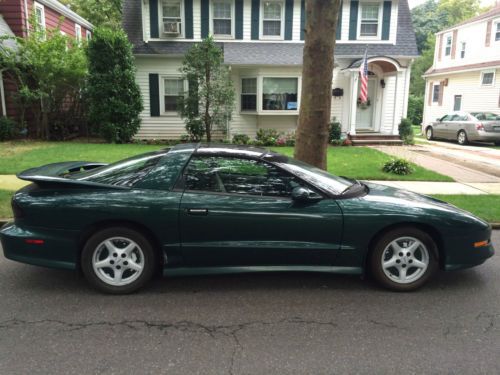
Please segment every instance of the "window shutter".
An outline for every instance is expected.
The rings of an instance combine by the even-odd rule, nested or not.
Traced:
[[[188,82],[188,95],[192,98],[193,98],[192,102],[190,99],[189,103],[190,103],[194,106],[193,111],[194,115],[198,115],[199,110],[198,91],[198,81],[194,78],[190,78]]]
[[[306,15],[305,4],[305,0],[301,0],[301,10],[300,29],[300,39],[303,40],[305,39],[305,33]]]
[[[439,85],[439,98],[438,105],[441,106],[442,106],[443,100],[443,98],[444,84],[442,80]]]
[[[285,7],[285,24],[284,39],[287,40],[292,40],[293,18],[293,0],[286,0]]]
[[[260,0],[252,0],[251,5],[251,39],[254,40],[258,40],[259,38],[259,22],[260,10]]]
[[[149,86],[150,108],[150,113],[151,117],[160,117],[160,108],[159,85],[159,75],[150,73],[149,76]]]
[[[193,0],[184,0],[185,25],[185,38],[188,39],[193,39]]]
[[[451,59],[455,59],[456,53],[457,42],[458,30],[455,30],[454,29],[452,39],[453,37],[452,44],[451,55]]]
[[[488,20],[486,32],[485,45],[487,47],[489,47],[491,42],[492,22],[492,20],[490,20],[489,22]]]
[[[429,89],[428,104],[429,106],[432,105],[433,97],[433,82],[429,82]]]
[[[159,27],[158,6],[158,0],[150,0],[149,8],[150,10],[150,37],[153,38],[159,38]]]
[[[390,32],[391,10],[392,12],[392,1],[384,1],[383,6],[383,11],[382,32],[382,40],[389,40]]]
[[[205,38],[208,37],[209,33],[209,0],[201,0],[201,38]]]
[[[340,40],[341,38],[342,20],[343,5],[343,1],[341,1],[340,4],[338,18],[337,23],[336,36],[336,40]]]
[[[235,0],[235,38],[238,39],[243,39],[243,0]]]
[[[443,38],[443,34],[442,34],[440,35],[439,35],[438,52],[438,61],[441,61],[442,59],[442,52]]]
[[[356,40],[357,38],[358,17],[359,1],[351,1],[350,9],[349,30],[349,40]]]

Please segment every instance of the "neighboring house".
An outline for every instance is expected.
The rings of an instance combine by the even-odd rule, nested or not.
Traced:
[[[124,0],[124,27],[134,47],[137,69],[137,81],[141,88],[144,101],[141,129],[135,137],[143,139],[152,138],[174,139],[186,133],[184,123],[176,111],[176,98],[187,91],[187,82],[181,81],[179,70],[183,56],[194,43],[211,34],[224,50],[224,62],[230,66],[237,98],[232,120],[228,125],[229,137],[235,134],[245,134],[254,137],[259,128],[272,128],[285,133],[294,131],[297,125],[300,102],[305,13],[305,1],[298,0]],[[406,114],[412,61],[418,54],[407,0],[381,1],[374,0],[358,1],[343,0],[336,38],[334,77],[332,87],[332,116],[342,123],[342,132],[353,135],[360,133],[398,135],[398,123]],[[371,106],[357,106],[359,91],[359,67],[366,48],[369,56],[369,98]]]
[[[500,3],[498,0],[496,5],[492,10],[448,29],[436,33],[436,45],[433,65],[424,75],[426,86],[423,123],[425,125],[453,111],[489,111],[500,113],[500,51]]]
[[[92,34],[92,24],[56,0],[0,0],[0,35],[13,35],[23,38],[27,36],[30,31],[29,20],[33,18],[40,28],[49,30],[60,26],[61,33],[76,38],[77,40],[90,39]],[[12,99],[12,95],[16,90],[16,86],[10,81],[0,74],[0,89],[2,108],[2,115],[17,119],[18,113],[16,106]]]

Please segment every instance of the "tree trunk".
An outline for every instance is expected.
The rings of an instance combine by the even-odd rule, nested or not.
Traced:
[[[298,127],[296,134],[295,158],[320,168],[326,170],[329,126],[331,118],[331,104],[332,96],[331,92],[334,64],[333,60],[337,22],[340,4],[340,0],[306,0],[306,18],[305,41],[303,55],[302,82],[302,88]]]
[[[210,65],[208,62],[208,50],[207,53],[207,59],[206,57],[207,62],[205,66],[206,93],[205,108],[204,120],[205,124],[205,130],[208,144],[209,143],[211,142],[211,122],[209,108],[210,110],[210,99],[211,95],[210,91],[211,77],[211,72]]]

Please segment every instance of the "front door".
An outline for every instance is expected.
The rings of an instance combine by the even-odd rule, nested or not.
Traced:
[[[336,202],[330,199],[324,199],[315,203],[297,203],[291,199],[291,190],[299,185],[311,189],[295,177],[270,164],[256,160],[232,157],[198,156],[191,160],[184,175],[185,188],[180,207],[180,223],[183,260],[187,266],[316,265],[333,265],[340,246],[342,225],[342,214]]]
[[[376,86],[377,81],[374,77],[370,77],[368,81],[368,102],[365,104],[357,104],[356,121],[356,131],[374,131],[373,117],[375,104]],[[358,99],[360,95],[360,85],[358,85]]]

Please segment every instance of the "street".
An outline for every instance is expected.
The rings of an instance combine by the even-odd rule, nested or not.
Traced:
[[[312,374],[354,373],[361,374],[419,373],[500,374],[500,256],[496,256],[477,268],[453,273],[440,272],[429,285],[415,293],[401,294],[381,290],[371,281],[349,276],[322,274],[255,274],[157,279],[147,288],[138,294],[117,297],[100,294],[89,288],[82,277],[72,272],[39,268],[8,261],[0,254],[0,374],[129,374],[152,373],[187,374]],[[495,231],[493,238],[497,253],[500,248],[500,231]]]

